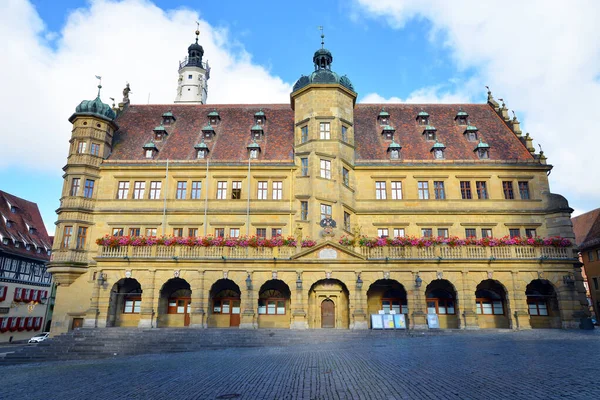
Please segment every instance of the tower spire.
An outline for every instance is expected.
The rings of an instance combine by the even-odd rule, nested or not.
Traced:
[[[179,63],[179,76],[175,103],[185,103],[206,104],[207,90],[207,81],[210,76],[210,68],[207,62],[203,62],[204,49],[199,43],[200,29],[199,31],[200,22],[196,21],[197,28],[195,31],[195,41],[188,48],[188,54],[186,58]]]
[[[101,82],[102,77],[98,75],[94,76],[99,80],[99,83],[97,87],[98,87],[98,96],[96,97],[100,98],[100,91],[102,87]]]
[[[199,34],[200,34],[199,27],[199,23],[200,22],[196,21],[197,26],[197,30],[195,31],[196,37],[196,44],[198,44]]]
[[[321,32],[321,41],[322,49],[324,49],[324,36],[325,38],[323,31],[323,26],[319,26],[318,28]]]

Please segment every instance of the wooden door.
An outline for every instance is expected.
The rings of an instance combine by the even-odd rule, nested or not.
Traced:
[[[186,300],[186,303],[184,317],[184,326],[186,327],[190,325],[190,312],[191,304],[190,300]]]
[[[231,302],[230,327],[239,327],[240,323],[240,317],[241,301],[238,299],[232,299]]]
[[[84,318],[73,318],[71,328],[72,330],[81,328],[83,325]]]
[[[329,299],[327,299],[322,302],[321,307],[321,328],[335,328],[335,305],[333,301]]]

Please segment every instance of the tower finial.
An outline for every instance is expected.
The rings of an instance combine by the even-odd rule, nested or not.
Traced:
[[[102,87],[101,82],[102,77],[97,75],[95,76],[99,81],[99,83],[97,87],[98,87],[98,97],[100,97],[100,91]]]
[[[318,28],[321,32],[321,43],[323,49],[324,47],[324,36],[325,38],[323,31],[323,26],[319,26]]]
[[[196,43],[198,43],[198,38],[200,33],[199,29],[199,25],[200,25],[198,21],[196,21],[197,26],[197,30],[195,31],[196,37]]]

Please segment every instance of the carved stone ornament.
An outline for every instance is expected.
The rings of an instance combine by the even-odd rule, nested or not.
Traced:
[[[173,275],[174,277],[175,278],[179,278],[180,276],[180,270],[175,270]]]
[[[544,279],[544,275],[543,271],[538,271],[538,279]]]
[[[333,230],[337,226],[336,221],[329,217],[326,218],[324,218],[320,221],[320,225],[323,229],[324,228],[322,232],[322,236],[332,236],[334,235]]]
[[[487,274],[488,279],[493,279],[493,271],[488,271]]]
[[[390,278],[390,272],[387,271],[383,273],[383,276],[385,280],[391,279]]]
[[[443,278],[443,272],[437,272],[437,274],[436,275],[438,280],[444,279]]]
[[[125,277],[127,278],[131,278],[132,274],[133,273],[129,270],[128,269],[125,273]]]
[[[320,259],[337,259],[338,255],[337,251],[335,249],[331,248],[325,248],[321,250],[318,255]]]
[[[223,279],[228,279],[228,273],[227,271],[223,271]]]
[[[331,272],[326,272],[326,279],[331,279]]]
[[[273,271],[272,274],[272,279],[275,280],[276,280],[278,275],[277,276],[277,271]]]

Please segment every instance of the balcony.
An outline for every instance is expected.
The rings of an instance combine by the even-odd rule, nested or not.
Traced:
[[[68,196],[61,199],[60,209],[69,209],[86,210],[90,211],[94,209],[94,200],[92,199],[76,196]]]
[[[69,156],[67,163],[69,166],[80,165],[84,165],[88,166],[99,167],[103,159],[100,157],[88,154],[73,154]]]
[[[55,250],[51,256],[51,262],[63,262],[84,263],[88,263],[88,254],[86,251],[60,250]]]

